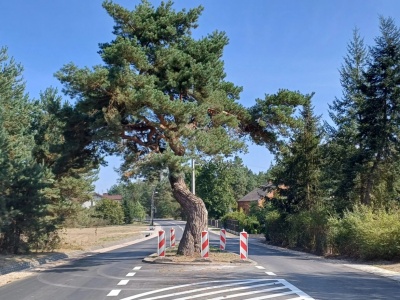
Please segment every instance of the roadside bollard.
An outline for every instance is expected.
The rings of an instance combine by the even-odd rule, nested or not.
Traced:
[[[240,233],[240,258],[243,260],[247,259],[248,255],[248,233],[243,230],[244,231]]]
[[[201,240],[201,257],[207,259],[209,258],[209,246],[208,231],[202,231]]]
[[[161,257],[165,257],[165,232],[164,230],[160,230],[158,233],[158,256]]]
[[[170,230],[170,247],[174,247],[175,245],[175,230],[176,229],[172,228]]]
[[[220,232],[220,248],[221,250],[225,250],[226,244],[226,231],[225,229],[221,229]]]

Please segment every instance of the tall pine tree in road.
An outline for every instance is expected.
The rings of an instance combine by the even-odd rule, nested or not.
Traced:
[[[143,0],[132,12],[110,1],[104,1],[103,6],[115,21],[114,32],[116,37],[112,42],[100,44],[100,53],[105,65],[81,69],[73,64],[66,65],[56,75],[64,85],[64,92],[77,99],[76,112],[87,116],[92,131],[87,134],[96,148],[109,153],[121,153],[124,157],[124,163],[121,169],[125,176],[167,169],[172,192],[188,221],[178,249],[178,254],[191,255],[201,250],[200,239],[201,231],[207,228],[207,211],[202,199],[190,192],[184,180],[185,167],[189,159],[217,155],[228,155],[245,147],[245,136],[250,133],[253,140],[260,144],[274,144],[277,129],[292,108],[292,99],[288,100],[289,111],[284,109],[287,104],[275,103],[274,117],[271,121],[264,113],[259,114],[256,110],[260,107],[268,107],[259,99],[257,107],[247,110],[237,102],[241,88],[225,80],[224,64],[222,58],[224,47],[229,43],[225,33],[216,31],[198,40],[192,38],[191,31],[197,27],[197,21],[202,11],[202,7],[177,12],[173,10],[171,1],[161,3],[160,7],[154,8],[149,1]],[[280,99],[291,93],[282,92]]]
[[[190,255],[200,251],[200,241],[201,231],[207,229],[207,211],[202,200],[190,192],[184,181],[184,166],[189,158],[201,154],[212,155],[220,153],[227,154],[242,147],[243,142],[234,131],[239,125],[238,115],[247,115],[246,110],[236,102],[242,89],[225,80],[224,64],[221,58],[228,39],[223,32],[214,32],[203,38],[196,40],[191,37],[191,30],[197,28],[197,21],[202,10],[200,7],[186,11],[175,12],[172,8],[172,2],[168,1],[155,8],[147,1],[143,1],[132,12],[110,1],[104,1],[103,6],[115,21],[114,32],[116,37],[112,42],[100,44],[100,53],[105,65],[95,67],[91,70],[78,68],[72,64],[64,66],[57,76],[65,86],[65,91],[77,99],[77,110],[93,117],[92,128],[95,134],[93,140],[104,141],[104,145],[112,152],[124,153],[125,161],[125,175],[134,174],[140,166],[143,171],[148,167],[169,170],[169,178],[174,196],[180,204],[188,221],[178,250],[180,254]]]

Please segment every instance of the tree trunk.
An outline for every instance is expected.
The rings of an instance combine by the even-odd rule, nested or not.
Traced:
[[[170,181],[173,194],[175,198],[181,206],[185,215],[187,218],[187,223],[181,240],[178,249],[177,254],[190,256],[201,252],[201,232],[207,229],[207,223],[208,213],[202,199],[191,193],[184,181],[182,176],[176,176],[170,175]]]

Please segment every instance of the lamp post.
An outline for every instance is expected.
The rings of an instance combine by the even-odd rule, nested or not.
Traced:
[[[155,187],[152,193],[151,204],[151,222],[150,226],[153,226],[154,224],[154,212],[155,208],[154,203],[154,195],[158,193],[157,191],[156,193],[156,189]]]

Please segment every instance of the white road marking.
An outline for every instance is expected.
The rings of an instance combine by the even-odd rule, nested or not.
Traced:
[[[204,296],[214,295],[220,293],[236,291],[246,289],[250,289],[254,287],[266,286],[275,284],[277,283],[270,283],[268,284],[261,284],[250,286],[249,286],[238,288],[224,290],[213,292],[203,294],[194,296],[191,296],[186,298],[174,299],[177,300],[191,299],[198,298]],[[270,291],[282,289],[284,289],[287,287],[274,287],[276,288],[272,288],[257,290],[236,294],[226,296],[222,296],[215,298],[208,298],[211,300],[221,300],[230,298],[234,298],[245,295],[249,295],[257,293],[260,293],[264,291]]]
[[[176,289],[189,287],[199,285],[203,285],[215,283],[225,283],[230,282],[234,283],[233,285],[250,283],[254,282],[258,282],[270,280],[271,279],[250,279],[245,281],[241,280],[223,280],[204,282],[180,285],[169,287],[151,291],[136,295],[121,299],[122,300],[130,300],[137,299],[137,298],[149,295],[166,291]],[[160,297],[158,297],[154,299],[158,299]],[[217,288],[221,286],[217,286],[216,288]],[[190,292],[192,291],[188,291],[186,292]],[[208,287],[211,288],[213,287]],[[163,297],[165,296],[160,296]]]
[[[246,300],[258,300],[274,298],[286,295],[294,294],[296,292],[290,291],[288,292],[287,292],[275,294],[264,296],[254,298],[250,298]]]
[[[286,281],[287,280],[282,279],[278,279],[276,280],[286,286],[293,291],[298,295],[302,297],[302,299],[307,300],[314,300],[314,298],[313,298],[293,285]]]
[[[274,291],[275,290],[286,289],[286,287],[274,287],[276,288],[271,288],[258,290],[242,293],[219,297],[210,299],[211,300],[220,300],[232,298],[236,298],[240,296],[245,296],[259,293],[266,292]],[[270,296],[274,296],[278,294],[274,294],[272,295],[268,295],[268,297]],[[257,298],[250,298],[253,299],[259,299]],[[291,293],[295,293],[293,292],[288,292]],[[269,297],[271,298],[273,297]]]
[[[181,285],[164,288],[147,292],[121,299],[122,300],[131,300],[135,299],[150,300],[163,299],[172,298],[176,300],[203,298],[211,299],[208,296],[224,293],[226,293],[226,295],[211,298],[214,300],[228,299],[241,297],[254,295],[250,300],[269,299],[294,294],[293,300],[314,300],[313,298],[283,279],[250,279],[246,280],[221,280],[188,284]],[[166,294],[163,292],[177,290],[179,289],[184,289],[183,291]],[[241,287],[225,289],[227,286],[247,285]],[[233,294],[234,291],[247,290],[247,292]],[[271,287],[260,289],[262,286],[266,287],[273,285],[281,285],[276,287]],[[261,295],[257,296],[254,294],[259,294],[262,293],[268,293],[268,295]],[[275,293],[270,293],[274,291],[286,290],[286,291]],[[176,298],[180,295],[188,295],[181,298]],[[214,289],[224,288],[224,290],[216,290]],[[190,290],[191,287],[195,287],[200,287]],[[204,291],[208,291],[205,294]]]
[[[254,285],[241,287],[229,289],[221,290],[205,293],[198,295],[188,296],[190,297],[178,298],[174,300],[181,300],[190,299],[201,298],[204,296],[208,296],[222,293],[229,292],[237,291],[239,290],[250,289],[254,287],[256,287],[267,286],[277,284],[275,283],[261,283],[263,284],[258,284]],[[214,299],[225,299],[229,297],[230,296],[222,296]],[[151,298],[147,300],[152,300],[155,298]],[[284,287],[279,287],[282,288],[286,288]],[[236,295],[240,295],[242,294],[238,294]],[[194,290],[190,291],[193,292],[193,291]]]
[[[256,268],[261,269],[266,269],[262,266],[255,266]]]
[[[133,272],[131,272],[126,275],[127,277],[131,277],[135,275],[137,273]]]
[[[275,276],[277,275],[273,272],[265,272],[266,274],[271,276]]]
[[[141,266],[136,266],[138,267],[135,267],[131,270],[140,270],[141,268]]]
[[[130,280],[122,280],[116,285],[126,285],[129,281]]]
[[[109,294],[106,296],[118,296],[121,291],[122,290],[111,290]]]

